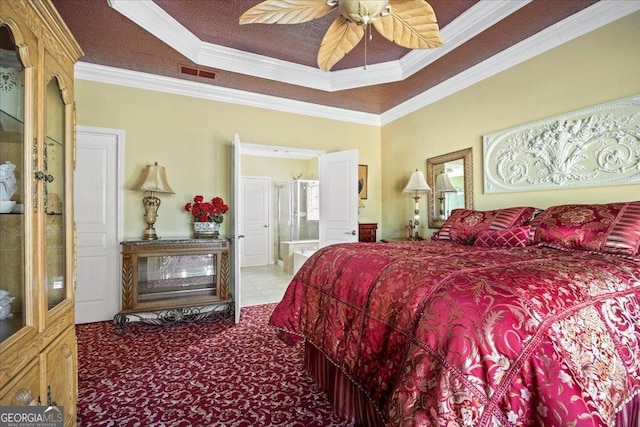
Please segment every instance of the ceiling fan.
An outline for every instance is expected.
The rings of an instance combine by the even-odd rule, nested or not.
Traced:
[[[341,15],[331,24],[322,41],[318,53],[318,65],[321,70],[328,71],[360,42],[368,28],[370,38],[371,24],[384,38],[401,46],[412,49],[424,49],[437,47],[443,44],[439,34],[439,29],[433,9],[425,0],[266,0],[243,13],[239,20],[240,24],[260,23],[269,24],[292,24],[305,22],[322,17],[333,11],[337,5]],[[367,38],[365,38],[365,70],[366,68],[366,46]]]

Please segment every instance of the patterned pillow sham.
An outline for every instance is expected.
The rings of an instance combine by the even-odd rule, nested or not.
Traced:
[[[532,225],[533,243],[554,247],[585,250],[604,253],[624,255],[632,257],[639,254],[640,248],[640,201],[634,202],[602,204],[578,204],[554,206],[547,209],[538,216]]]
[[[533,207],[516,207],[487,211],[479,211],[467,209],[454,209],[449,217],[438,231],[432,235],[432,240],[448,240],[471,245],[480,231],[489,230],[502,230],[527,224],[538,210]]]
[[[530,225],[515,227],[503,230],[484,230],[479,232],[473,244],[474,246],[483,247],[503,247],[507,248],[518,247],[524,247],[531,243],[530,236]]]

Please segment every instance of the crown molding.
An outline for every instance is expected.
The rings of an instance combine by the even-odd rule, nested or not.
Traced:
[[[436,49],[418,50],[411,51],[401,59],[367,66],[366,70],[362,67],[326,72],[316,68],[264,56],[201,41],[191,32],[151,0],[107,0],[111,7],[198,65],[239,73],[329,92],[351,89],[404,80],[497,22],[533,0],[514,1],[510,0],[481,0],[442,30],[440,35],[446,41],[445,45]]]
[[[640,2],[634,2],[622,0],[602,0],[592,6],[577,13],[565,19],[519,43],[510,47],[488,59],[437,85],[401,104],[388,110],[381,114],[381,124],[385,125],[417,110],[514,66],[623,17],[640,10]]]
[[[200,48],[201,41],[181,24],[170,16],[162,9],[150,0],[139,0],[135,1],[125,0],[107,0],[109,6],[168,45],[188,58],[197,58]]]
[[[197,64],[211,68],[224,70],[252,76],[296,85],[324,91],[331,91],[331,82],[322,70],[269,57],[209,43],[201,42],[199,53],[196,59],[188,58]]]
[[[380,126],[380,115],[367,113],[293,100],[267,95],[216,86],[169,77],[82,62],[77,62],[74,69],[76,79],[98,82],[180,95],[236,104],[247,106],[329,119],[375,126]]]

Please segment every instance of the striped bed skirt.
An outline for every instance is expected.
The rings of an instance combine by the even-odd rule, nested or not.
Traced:
[[[383,417],[369,398],[342,370],[335,365],[309,341],[305,341],[304,362],[306,369],[318,386],[326,392],[336,414],[345,419],[353,422],[358,426],[384,426]]]

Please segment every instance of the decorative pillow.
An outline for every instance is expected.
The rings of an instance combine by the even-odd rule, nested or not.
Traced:
[[[527,226],[514,227],[503,230],[484,230],[478,233],[476,240],[474,242],[474,246],[485,247],[505,247],[509,248],[514,247],[524,247],[531,242],[529,233],[531,228],[528,224]]]
[[[554,206],[547,209],[536,218],[533,233],[534,243],[555,247],[585,250],[629,256],[638,255],[640,248],[640,201],[635,202],[603,204],[579,204]]]
[[[481,231],[488,230],[502,230],[527,224],[538,210],[533,207],[515,207],[513,208],[500,209],[489,211],[480,211],[465,209],[454,209],[449,217],[442,226],[439,231],[432,236],[432,240],[449,240],[472,245],[476,237]]]

